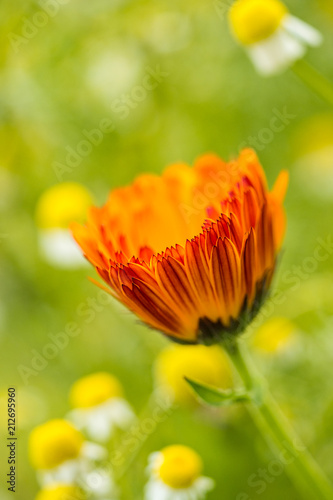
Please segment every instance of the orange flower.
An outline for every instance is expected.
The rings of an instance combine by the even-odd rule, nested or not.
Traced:
[[[108,286],[104,288],[150,326],[161,331],[176,341],[186,343],[215,343],[226,333],[238,333],[256,314],[268,291],[285,230],[285,217],[282,205],[288,182],[287,172],[281,172],[272,191],[268,191],[265,175],[254,152],[248,149],[241,152],[237,160],[227,163],[214,155],[205,155],[198,159],[193,168],[185,164],[176,164],[167,168],[161,176],[147,174],[139,176],[131,186],[114,190],[103,208],[91,208],[86,226],[72,225],[73,234],[85,255]]]

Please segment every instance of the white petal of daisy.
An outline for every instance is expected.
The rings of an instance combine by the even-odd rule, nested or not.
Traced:
[[[176,489],[172,488],[156,478],[150,480],[146,486],[145,493],[145,500],[201,500],[205,498],[206,494],[214,488],[214,481],[207,477],[199,477],[189,488]]]
[[[259,73],[266,76],[282,72],[284,70],[294,61],[302,57],[305,53],[305,49],[301,42],[294,38],[286,32],[280,29],[268,38],[260,42],[245,47],[251,60]]]
[[[114,430],[114,426],[112,422],[107,418],[107,413],[96,410],[88,416],[86,421],[85,428],[89,436],[93,439],[99,442],[105,442],[109,440],[112,435]]]
[[[40,484],[44,487],[53,484],[74,484],[82,472],[82,464],[80,460],[69,460],[56,467],[52,469],[40,470],[36,473]]]
[[[68,268],[68,269],[87,265],[86,262],[81,253],[78,246],[67,229],[57,228],[48,229],[40,230],[39,239],[39,244],[41,253],[44,259],[54,266],[62,268]]]
[[[67,417],[81,430],[85,430],[91,439],[93,439],[99,442],[105,442],[109,440],[113,433],[115,427],[125,429],[134,421],[136,417],[129,404],[124,399],[118,398],[113,398],[95,407],[78,409],[72,410]]]
[[[159,481],[153,480],[146,485],[145,492],[145,500],[173,500],[172,496],[171,498],[172,492],[169,490],[171,489]]]
[[[71,411],[66,417],[79,429],[86,432],[91,439],[101,442],[106,442],[109,438],[111,433],[110,424],[107,418],[105,413],[101,413],[99,406],[98,407],[77,409]]]
[[[119,398],[114,398],[105,404],[105,409],[107,414],[110,420],[116,424],[119,428],[125,429],[136,419],[135,415],[131,407],[126,400]]]
[[[81,455],[82,457],[92,461],[102,460],[106,458],[107,458],[108,454],[107,450],[104,447],[92,442],[86,441],[83,445],[81,451]]]
[[[289,14],[283,19],[282,25],[284,29],[292,35],[296,36],[304,43],[315,47],[320,45],[323,41],[323,37],[319,30],[318,30],[302,20]]]
[[[93,494],[99,496],[97,497],[104,496],[114,494],[116,490],[115,484],[109,473],[102,469],[96,469],[96,470],[89,472],[86,476],[85,480],[85,484],[88,490]]]
[[[87,475],[92,469],[94,461],[106,459],[108,454],[105,448],[97,444],[85,441],[83,444],[80,451],[80,455],[78,458],[71,460],[67,460],[58,466],[51,469],[39,470],[37,474],[40,484],[43,486],[60,483],[65,484],[77,484],[80,480],[84,480]]]

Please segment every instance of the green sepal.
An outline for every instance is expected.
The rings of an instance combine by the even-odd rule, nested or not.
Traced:
[[[237,390],[237,391],[230,389],[224,390],[220,389],[204,384],[197,382],[185,377],[185,379],[201,401],[211,406],[217,406],[217,407],[230,405],[236,403],[249,402],[251,399],[250,394],[244,390]]]

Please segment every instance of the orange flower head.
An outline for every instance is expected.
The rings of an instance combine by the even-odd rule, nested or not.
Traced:
[[[287,172],[281,171],[272,191],[268,191],[265,175],[254,151],[247,149],[241,152],[237,160],[226,163],[216,156],[211,154],[200,157],[192,168],[185,164],[170,165],[161,176],[147,174],[139,176],[132,185],[112,191],[106,204],[101,208],[91,207],[86,225],[72,224],[72,230],[75,238],[87,258],[95,268],[107,286],[99,285],[134,312],[143,322],[181,343],[215,343],[224,336],[240,332],[258,311],[269,289],[285,230],[285,217],[282,205],[288,182]]]

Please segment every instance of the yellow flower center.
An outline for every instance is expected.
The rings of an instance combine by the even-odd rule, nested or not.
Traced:
[[[75,487],[66,485],[62,485],[43,489],[38,494],[35,500],[83,500],[82,492]]]
[[[91,205],[93,200],[87,189],[83,186],[77,183],[68,182],[59,184],[52,187],[45,191],[41,196],[38,202],[36,210],[36,217],[38,226],[43,229],[58,228],[66,229],[72,221],[83,222],[86,218],[88,209]]]
[[[87,408],[96,406],[110,399],[119,397],[119,398],[123,397],[123,392],[122,387],[117,378],[107,373],[102,372],[100,373],[96,373],[82,378],[75,382],[71,389],[70,396],[70,403],[73,408]]]
[[[167,485],[175,489],[189,488],[200,475],[202,470],[202,462],[200,456],[193,450],[185,446],[179,445],[174,445],[168,447],[161,451],[162,459],[157,471],[156,472],[159,478]]]
[[[237,0],[230,9],[229,16],[231,27],[235,37],[242,43],[246,45],[262,41],[274,33],[280,25],[282,20],[287,13],[287,9],[283,3],[278,0]]]
[[[31,433],[29,443],[30,458],[33,465],[36,469],[50,469],[58,466],[67,460],[74,459],[78,457],[84,440],[83,435],[68,422],[60,419],[56,419],[50,421],[35,428]]]
[[[171,391],[176,401],[186,404],[196,404],[196,399],[188,385],[184,379],[185,376],[198,381],[225,389],[232,387],[232,372],[230,364],[227,357],[219,346],[209,347],[200,345],[190,346],[185,346],[173,344],[162,351],[157,359],[155,371],[158,385],[167,386]]]
[[[288,318],[280,317],[275,317],[264,323],[257,331],[252,341],[254,347],[268,354],[270,354],[282,349],[290,342],[294,333],[295,333],[296,327]]]

